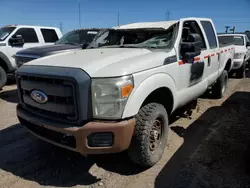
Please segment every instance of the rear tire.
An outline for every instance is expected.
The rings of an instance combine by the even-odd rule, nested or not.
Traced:
[[[128,150],[128,155],[131,160],[135,163],[141,166],[146,167],[150,167],[157,163],[161,158],[163,154],[167,141],[168,134],[169,128],[168,115],[166,110],[163,105],[156,103],[149,103],[141,108],[139,112],[136,116],[136,123],[135,127],[134,132],[130,146]]]
[[[5,71],[1,66],[0,68],[0,89],[2,89],[3,85],[4,87],[7,81],[7,75]]]
[[[239,67],[241,68],[237,70],[236,75],[237,78],[244,78],[245,77],[246,67],[246,62],[244,61],[241,67]]]
[[[225,69],[217,80],[215,84],[212,88],[212,93],[213,97],[218,98],[222,98],[226,90],[228,78],[228,74],[226,70]]]

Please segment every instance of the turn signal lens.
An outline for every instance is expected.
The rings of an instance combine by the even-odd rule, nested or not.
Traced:
[[[123,98],[125,98],[129,97],[130,93],[132,92],[133,86],[132,84],[124,86],[121,88],[121,94]]]

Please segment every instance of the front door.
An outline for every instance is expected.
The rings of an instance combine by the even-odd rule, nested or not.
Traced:
[[[17,35],[21,35],[23,38],[25,43],[21,46],[10,46],[10,43],[9,45],[8,52],[8,56],[11,57],[19,51],[24,49],[34,47],[39,46],[39,43],[40,44],[36,33],[34,29],[35,28],[20,28],[11,36],[14,37]]]
[[[203,80],[207,74],[206,71],[205,66],[207,66],[207,59],[205,59],[206,53],[207,53],[206,49],[207,49],[203,34],[197,22],[195,21],[187,21],[183,23],[182,37],[180,41],[184,41],[188,42],[188,35],[191,34],[198,34],[201,36],[202,40],[202,50],[200,55],[194,58],[193,62],[191,63],[187,63],[183,61],[181,55],[180,57],[179,64],[180,66],[179,71],[180,81],[179,85],[182,87],[179,89],[184,89],[195,85]]]

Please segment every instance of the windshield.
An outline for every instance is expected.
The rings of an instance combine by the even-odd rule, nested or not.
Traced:
[[[91,43],[94,38],[96,35],[98,31],[96,30],[75,30],[77,31],[72,31],[68,33],[67,33],[55,43],[58,44],[65,44],[78,45],[82,45]]]
[[[219,43],[222,44],[232,44],[242,46],[244,45],[244,40],[243,36],[219,36],[218,39],[219,39]]]
[[[0,41],[2,41],[6,39],[12,32],[16,27],[2,27],[4,28],[0,28]]]
[[[166,30],[164,29],[159,28],[155,29],[137,29],[121,30],[110,29],[98,34],[93,41],[89,46],[89,48],[104,47],[123,47],[144,48],[170,48],[173,43],[174,39],[174,33],[176,26],[177,25],[175,25],[170,28]]]

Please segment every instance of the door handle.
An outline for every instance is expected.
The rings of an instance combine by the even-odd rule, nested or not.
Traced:
[[[212,65],[211,64],[211,56],[208,56],[208,66]]]

